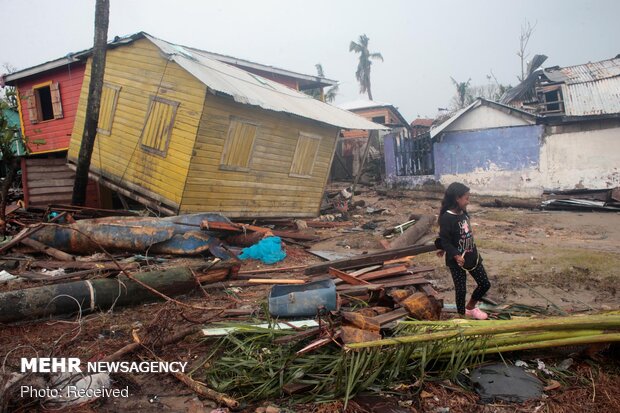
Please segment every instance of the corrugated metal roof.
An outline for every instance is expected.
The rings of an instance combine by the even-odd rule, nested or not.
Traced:
[[[342,109],[349,110],[363,109],[377,107],[388,107],[393,105],[388,103],[371,100],[363,99],[358,100],[350,101],[338,105],[338,107]]]
[[[562,89],[565,105],[565,114],[568,116],[575,116],[598,115],[620,113],[620,76],[603,79],[585,83],[563,84]]]
[[[565,107],[565,116],[580,116],[613,114],[620,113],[620,58],[616,57],[612,59],[561,68],[546,68],[543,73],[550,81],[563,83],[562,91]]]
[[[589,82],[620,76],[620,58],[615,58],[597,62],[559,68],[557,67],[544,69],[545,76],[550,80],[556,82],[563,82],[567,84],[571,84]]]
[[[346,129],[383,130],[387,127],[369,121],[360,116],[320,101],[276,82],[272,81],[209,57],[207,52],[187,48],[167,42],[144,33],[144,36],[152,42],[165,54],[212,90],[231,96],[238,103],[258,106],[268,110],[293,114],[305,118]]]

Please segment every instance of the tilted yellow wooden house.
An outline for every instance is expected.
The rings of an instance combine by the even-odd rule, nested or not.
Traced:
[[[108,44],[98,131],[91,162],[90,176],[111,189],[167,214],[198,212],[219,212],[231,217],[308,217],[317,215],[340,129],[385,129],[381,126],[349,112],[324,103],[283,85],[211,58],[206,52],[169,43],[142,32]],[[89,56],[68,156],[69,165],[74,167],[78,156],[83,130],[91,61]]]

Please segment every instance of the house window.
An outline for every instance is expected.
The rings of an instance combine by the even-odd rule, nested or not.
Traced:
[[[401,131],[394,139],[396,175],[401,176],[429,175],[434,174],[434,162],[432,141],[428,132],[415,137],[411,137]]]
[[[97,132],[106,135],[110,135],[118,99],[119,92],[121,88],[120,86],[104,83],[101,96],[99,118]]]
[[[301,133],[298,140],[290,170],[290,176],[307,178],[311,177],[321,141],[321,137],[318,136]]]
[[[141,137],[141,146],[143,150],[165,157],[167,152],[177,110],[180,103],[158,97],[151,97],[151,99]]]
[[[258,125],[247,121],[234,118],[231,117],[229,129],[220,164],[220,169],[225,170],[249,171]]]
[[[378,123],[381,124],[385,124],[385,116],[378,116],[376,117],[372,117],[372,122]]]
[[[63,118],[62,104],[60,99],[59,82],[49,82],[44,84],[34,86],[31,90],[27,91],[23,97],[26,99],[30,122],[34,124],[44,121]]]

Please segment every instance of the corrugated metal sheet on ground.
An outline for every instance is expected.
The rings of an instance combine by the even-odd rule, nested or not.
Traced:
[[[230,96],[238,103],[253,105],[269,110],[288,113],[345,129],[360,129],[373,130],[388,129],[384,126],[374,123],[350,112],[325,103],[273,81],[266,79],[230,65],[217,61],[194,49],[190,51],[181,46],[169,43],[146,34],[144,35],[174,61],[206,85],[210,89]]]

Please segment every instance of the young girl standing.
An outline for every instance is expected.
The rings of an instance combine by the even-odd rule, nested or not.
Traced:
[[[459,314],[481,320],[487,319],[488,315],[475,306],[490,288],[490,283],[482,263],[482,258],[478,252],[475,244],[467,209],[470,188],[461,183],[456,182],[449,185],[443,198],[438,220],[440,228],[440,235],[441,248],[445,253],[445,261],[451,272],[455,288],[456,305]],[[465,303],[466,295],[466,270],[470,273],[476,282],[477,286],[467,304]]]

